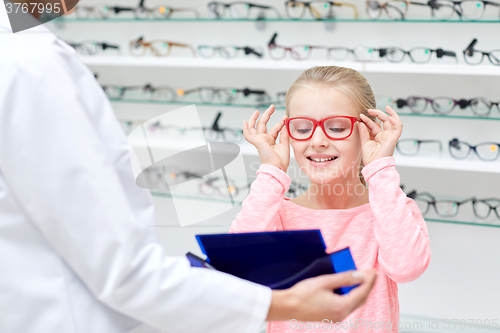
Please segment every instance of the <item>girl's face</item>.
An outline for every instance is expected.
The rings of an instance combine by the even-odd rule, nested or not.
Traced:
[[[357,126],[355,122],[352,133],[348,138],[341,140],[332,140],[327,137],[319,125],[309,140],[299,141],[290,138],[291,145],[294,151],[295,158],[300,168],[309,178],[313,183],[320,184],[328,183],[343,176],[347,180],[358,179],[358,167],[361,161],[361,144]],[[289,103],[289,118],[298,117],[307,117],[318,121],[333,116],[352,116],[359,119],[360,112],[346,95],[336,89],[329,87],[314,86],[302,88],[296,91]],[[333,158],[333,160],[318,162],[312,160],[319,158]]]

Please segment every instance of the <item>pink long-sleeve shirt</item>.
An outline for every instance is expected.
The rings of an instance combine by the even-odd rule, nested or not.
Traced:
[[[378,271],[378,279],[365,305],[357,309],[342,322],[337,324],[326,321],[311,323],[297,321],[269,322],[267,326],[267,333],[280,333],[301,331],[310,333],[323,332],[368,332],[377,331],[398,332],[399,314],[398,283],[410,282],[418,278],[428,267],[431,256],[429,237],[425,222],[419,209],[415,202],[406,196],[400,187],[400,178],[395,166],[394,158],[390,156],[375,160],[364,167],[362,173],[369,186],[369,203],[349,209],[337,209],[315,210],[298,205],[283,197],[291,183],[291,178],[284,172],[275,166],[263,164],[259,167],[256,180],[252,183],[250,194],[243,202],[241,211],[231,225],[230,233],[291,230],[320,229],[329,253],[349,247],[358,270],[374,268]]]

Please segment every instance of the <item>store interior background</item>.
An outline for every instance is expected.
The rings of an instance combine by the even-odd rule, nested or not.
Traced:
[[[495,101],[500,101],[500,67],[491,65],[487,59],[479,66],[466,65],[462,52],[474,38],[478,38],[477,49],[487,51],[500,48],[497,23],[471,22],[367,22],[364,0],[349,0],[358,7],[360,22],[282,21],[257,22],[253,21],[181,21],[172,19],[193,16],[186,14],[162,21],[106,20],[75,21],[70,18],[46,25],[63,39],[69,41],[97,40],[121,45],[121,56],[109,51],[93,56],[82,56],[101,84],[140,85],[148,83],[186,89],[206,85],[210,86],[264,89],[274,98],[277,92],[285,91],[304,69],[317,65],[335,65],[356,68],[368,79],[376,96],[403,98],[413,95],[430,97],[447,96],[457,99],[483,96]],[[440,219],[432,210],[426,217],[431,241],[432,259],[428,270],[417,281],[399,285],[401,318],[411,321],[466,319],[468,326],[460,332],[475,331],[474,327],[469,330],[469,319],[491,320],[498,318],[500,293],[497,283],[500,272],[500,221],[492,214],[488,220],[479,220],[473,216],[471,203],[461,206],[457,217],[444,222],[430,221]],[[500,114],[495,109],[486,120],[474,117],[470,109],[462,110],[458,107],[447,117],[401,116],[404,126],[402,138],[435,139],[442,141],[443,151],[439,154],[436,146],[422,146],[420,154],[408,158],[395,153],[397,167],[406,191],[428,192],[440,197],[454,199],[499,197],[500,161],[484,162],[472,155],[464,162],[451,158],[448,149],[448,141],[455,137],[473,144],[490,141],[500,142]],[[371,67],[351,60],[341,61],[326,60],[324,51],[314,52],[308,61],[293,61],[289,55],[282,61],[269,58],[267,44],[276,31],[279,45],[307,44],[355,48],[361,45],[374,48],[396,46],[405,49],[420,46],[456,51],[458,64],[452,59],[437,59],[434,54],[429,64],[390,63],[385,60]],[[183,255],[188,251],[201,254],[194,235],[207,233],[225,233],[242,206],[238,205],[220,215],[200,223],[184,227],[179,226],[172,198],[157,195],[153,197],[156,207],[156,227],[168,255]],[[143,35],[145,40],[162,39],[194,45],[221,45],[259,46],[265,49],[263,59],[242,56],[234,60],[227,60],[217,56],[208,60],[192,56],[189,50],[174,48],[168,58],[158,58],[148,52],[145,56],[131,59],[128,42]],[[217,112],[224,111],[219,125],[240,128],[256,108],[252,107],[212,106],[195,102],[203,126],[210,126]],[[118,118],[143,121],[184,106],[179,104],[130,103],[112,102]],[[255,150],[244,140],[238,143],[242,147],[249,177],[254,177],[259,160]],[[169,1],[168,6],[197,8],[201,17],[208,18],[207,0],[188,0],[180,2]],[[409,7],[408,19],[431,19],[429,8]],[[278,9],[282,18],[286,19],[284,1],[273,0],[264,2]],[[194,210],[210,201],[194,194],[191,204]],[[280,107],[270,119],[274,125],[286,112]],[[119,6],[137,6],[137,1],[121,0]],[[498,21],[498,9],[489,8],[490,17]],[[336,18],[353,18],[349,10],[344,10]],[[145,6],[166,5],[163,1],[149,0]],[[80,4],[91,5],[99,1],[83,0]],[[171,139],[182,145],[182,135]],[[116,17],[132,17],[125,12]],[[410,113],[408,109],[395,110],[402,113]],[[453,221],[467,222],[472,224],[449,223]],[[243,104],[245,99],[241,98],[236,104]],[[429,107],[424,114],[433,114]],[[466,116],[457,119],[449,116]]]

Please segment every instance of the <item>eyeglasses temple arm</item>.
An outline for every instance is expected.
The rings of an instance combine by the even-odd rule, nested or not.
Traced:
[[[125,7],[115,6],[110,8],[112,8],[113,12],[114,10],[115,14],[117,14],[122,11],[132,11],[136,8],[129,7]]]
[[[278,34],[276,33],[274,33],[273,37],[271,39],[268,44],[268,46],[276,46],[276,42],[275,41],[277,37]]]
[[[443,150],[441,141],[437,140],[433,140],[437,142],[438,142],[439,146],[439,149],[442,153],[442,149]]]
[[[246,46],[242,49],[244,49],[245,54],[253,54],[259,57],[259,58],[262,57],[262,53],[258,52],[254,49],[250,47]]]
[[[309,6],[310,11],[312,12],[316,19],[320,20],[322,18],[320,13],[313,7]],[[304,3],[299,3],[302,4]],[[331,4],[333,4],[332,2]]]
[[[445,56],[454,57],[456,61],[457,62],[458,62],[458,58],[456,57],[456,53],[452,51],[446,51],[440,48],[439,49],[433,50],[430,51],[435,52],[436,52],[436,56],[439,58],[441,58]]]
[[[472,55],[474,51],[474,46],[475,46],[477,42],[477,38],[474,38],[468,46],[464,51],[464,54],[469,56],[473,56]]]
[[[405,195],[408,197],[412,199],[415,199],[413,198],[417,197],[417,192],[414,190],[413,190],[407,194]]]
[[[220,126],[219,128],[218,122],[221,116],[222,116],[222,112],[219,111],[211,127],[212,130],[216,131],[220,131]]]
[[[247,96],[251,94],[263,95],[267,95],[267,92],[264,90],[252,90],[248,88],[246,88],[242,90],[242,91],[245,96]]]
[[[180,96],[192,93],[197,91],[201,88],[198,87],[196,88],[195,88],[187,90],[183,90],[181,95]],[[177,95],[179,95],[178,93]]]
[[[192,52],[195,57],[196,55],[196,51],[193,46],[192,46],[188,44],[172,42],[170,42],[168,43],[172,46],[176,46],[189,48]]]

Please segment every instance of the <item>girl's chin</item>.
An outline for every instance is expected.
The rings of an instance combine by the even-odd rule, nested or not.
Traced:
[[[307,171],[307,175],[310,180],[315,183],[319,184],[328,183],[336,179],[340,176],[336,171],[338,171],[334,168],[322,168],[324,169],[316,168],[308,168]]]

